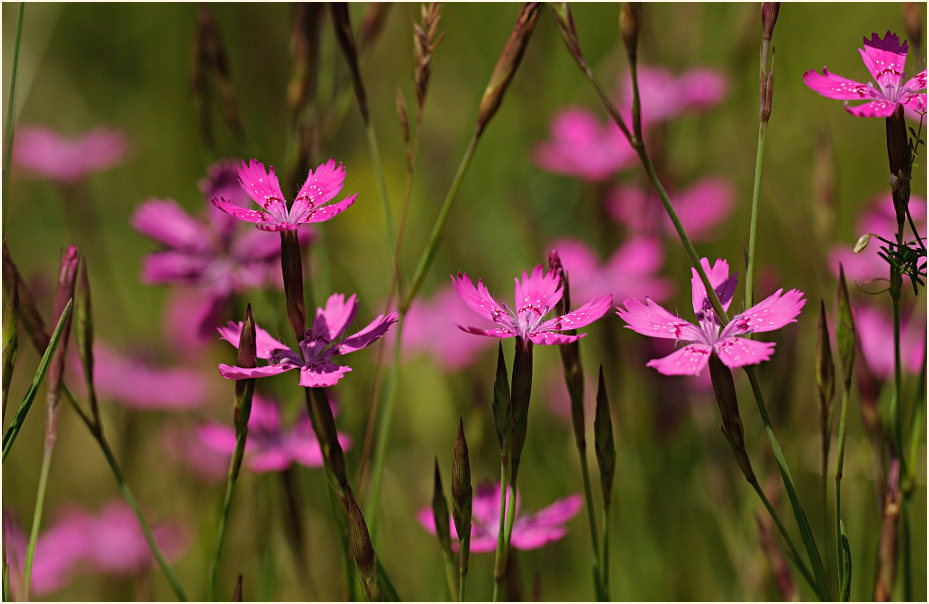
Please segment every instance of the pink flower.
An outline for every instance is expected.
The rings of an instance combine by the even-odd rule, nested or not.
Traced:
[[[418,351],[426,353],[442,367],[448,370],[457,370],[470,364],[493,343],[490,339],[474,338],[454,327],[458,324],[469,320],[473,315],[463,304],[452,287],[448,286],[438,291],[429,301],[417,299],[410,307],[403,326],[402,345],[404,351]]]
[[[207,400],[208,389],[206,379],[198,371],[180,367],[160,367],[144,361],[124,357],[100,342],[94,344],[94,384],[98,397],[117,401],[130,408],[140,410],[179,410],[200,407]],[[72,365],[76,367],[80,364],[76,362]]]
[[[70,581],[70,576],[77,566],[96,572],[115,574],[131,574],[146,568],[155,562],[137,518],[128,505],[121,501],[112,501],[96,515],[76,507],[65,510],[56,522],[40,536],[37,542],[30,589],[32,595],[40,595],[60,589]],[[22,590],[22,574],[25,557],[25,538],[20,530],[8,520],[5,513],[4,524],[8,560],[11,567],[11,582],[14,593]],[[164,525],[153,528],[155,540],[167,558],[176,558],[186,546],[186,538],[178,525]]]
[[[624,299],[624,308],[618,308],[618,314],[632,331],[652,337],[672,339],[685,343],[684,347],[665,357],[651,360],[646,364],[665,375],[698,375],[707,363],[710,353],[716,353],[724,364],[731,368],[760,363],[771,358],[775,344],[736,337],[748,333],[772,331],[794,321],[805,303],[799,290],[793,289],[783,294],[781,289],[752,307],[738,314],[722,329],[696,270],[692,268],[692,304],[699,326],[677,317],[647,297],[645,303],[633,298]],[[736,273],[729,277],[728,263],[720,258],[711,269],[708,259],[702,258],[701,263],[725,310],[729,308],[736,286]]]
[[[161,435],[161,448],[166,458],[174,464],[189,470],[197,481],[211,484],[225,481],[228,473],[229,463],[228,456],[218,452],[200,439],[196,428],[188,426],[181,426],[175,421],[163,429]]]
[[[590,112],[580,108],[568,108],[556,114],[550,128],[552,139],[536,146],[534,153],[535,162],[541,167],[552,172],[578,177],[591,182],[600,182],[608,179],[615,173],[631,166],[638,160],[636,154],[618,127],[611,121],[603,123]]]
[[[727,218],[734,205],[735,191],[731,183],[721,178],[708,177],[677,193],[669,192],[669,198],[677,214],[688,235],[695,240],[702,240],[712,236],[716,227]],[[659,228],[667,234],[676,237],[676,231],[655,192],[646,193],[636,187],[629,185],[622,185],[615,188],[609,193],[606,201],[608,212],[618,222],[624,224],[632,233],[653,232]]]
[[[644,236],[631,239],[622,244],[605,263],[601,264],[594,251],[581,241],[572,239],[560,239],[550,247],[557,250],[569,281],[571,297],[578,299],[589,299],[605,291],[610,292],[615,300],[627,297],[643,297],[649,293],[657,300],[665,299],[670,293],[671,286],[667,280],[656,275],[664,260],[664,254],[660,242],[653,237]]]
[[[354,294],[346,301],[343,294],[333,294],[328,299],[325,308],[318,308],[312,329],[306,330],[303,340],[299,343],[300,355],[270,336],[266,331],[256,326],[257,357],[269,361],[269,365],[252,368],[244,368],[220,364],[218,369],[223,377],[234,380],[272,376],[294,369],[300,369],[300,385],[307,387],[323,387],[335,385],[352,368],[331,363],[333,357],[361,350],[381,337],[397,319],[397,312],[378,316],[362,330],[348,337],[340,338],[354,318],[358,306]],[[238,348],[242,322],[231,323],[218,329],[221,337]]]
[[[356,195],[351,195],[334,204],[325,205],[335,197],[342,188],[346,172],[341,164],[336,168],[335,161],[331,159],[310,172],[289,210],[272,166],[266,174],[264,164],[252,159],[247,165],[244,161],[238,168],[239,179],[249,196],[266,211],[246,209],[228,201],[222,195],[212,197],[211,202],[219,209],[243,221],[255,223],[258,229],[266,231],[277,231],[296,230],[301,224],[324,222],[344,211],[354,203]]]
[[[829,267],[833,274],[838,275],[840,262],[848,280],[863,283],[877,279],[888,279],[889,271],[887,262],[878,255],[884,243],[877,239],[872,239],[866,249],[856,254],[849,245],[841,245],[833,247],[829,254]],[[871,203],[871,209],[862,214],[857,224],[858,234],[872,233],[894,242],[897,227],[896,216],[893,206],[893,201],[890,193],[883,193],[876,196]],[[909,209],[921,238],[926,239],[926,199],[913,195],[910,200]],[[907,225],[906,234],[912,239],[912,234]]]
[[[305,415],[299,420],[294,428],[286,431],[282,429],[280,411],[274,402],[255,393],[252,400],[252,405],[248,423],[248,434],[246,444],[246,464],[253,472],[260,473],[283,471],[295,462],[308,467],[323,467],[323,457],[320,445],[312,429],[309,418]],[[235,429],[231,426],[217,423],[210,423],[199,427],[198,432],[199,439],[214,450],[228,456],[234,452],[236,443]],[[344,451],[351,446],[351,438],[339,433],[338,438]]]
[[[201,340],[208,338],[220,321],[235,292],[275,283],[275,275],[279,274],[280,243],[276,238],[253,230],[236,231],[237,221],[212,207],[207,213],[206,221],[192,217],[173,200],[152,198],[139,206],[130,221],[134,229],[166,246],[163,250],[147,255],[142,270],[142,281],[151,284],[167,283],[194,285],[200,292],[201,303],[187,313],[197,320],[197,333]],[[244,201],[245,196],[240,186],[237,192],[228,185],[234,174],[232,164],[218,161],[210,167],[210,179],[200,185],[208,192],[220,191],[231,199]]]
[[[515,518],[512,531],[511,542],[512,547],[522,550],[537,549],[551,542],[561,539],[567,532],[565,525],[581,508],[581,497],[577,494],[558,500],[551,505],[532,515],[520,515],[520,497],[516,491]],[[501,484],[479,484],[475,490],[472,505],[472,519],[470,551],[476,553],[495,551],[499,529]],[[420,509],[418,516],[419,523],[434,535],[435,525],[432,507]],[[450,521],[452,535],[458,536],[454,523]]]
[[[649,125],[668,120],[688,111],[694,111],[707,109],[719,103],[728,92],[728,84],[722,72],[710,69],[694,69],[675,76],[670,70],[660,67],[638,66],[637,73],[639,87],[641,112],[643,124]],[[620,96],[624,107],[631,108],[633,103],[633,94],[631,76],[627,75],[622,82]]]
[[[824,66],[822,75],[813,69],[803,74],[804,82],[815,92],[832,99],[845,100],[845,109],[853,115],[861,117],[890,117],[899,103],[903,105],[909,117],[916,118],[926,112],[926,93],[919,94],[919,90],[926,90],[926,69],[901,85],[908,46],[906,40],[901,44],[897,36],[888,30],[882,39],[874,32],[871,39],[863,38],[864,48],[859,51],[868,70],[878,85],[859,83],[831,73]],[[848,100],[869,100],[862,105],[848,106]]]
[[[855,326],[865,363],[875,376],[885,379],[892,379],[894,372],[894,361],[893,326],[891,319],[882,311],[868,306],[854,308]],[[926,345],[926,318],[921,309],[915,309],[909,319],[901,322],[901,369],[911,374],[917,374],[924,364]]]
[[[478,314],[490,320],[500,327],[492,329],[459,326],[463,331],[474,334],[502,338],[517,337],[524,342],[530,341],[536,344],[547,345],[563,344],[578,340],[586,334],[572,335],[558,334],[554,332],[581,328],[604,316],[613,301],[609,294],[591,300],[578,309],[565,315],[544,321],[544,317],[552,310],[561,298],[563,291],[558,277],[553,271],[543,275],[543,265],[537,265],[530,277],[524,270],[522,280],[515,279],[515,290],[516,312],[494,300],[481,280],[474,286],[467,274],[459,272],[457,277],[452,277],[453,286],[465,304]]]
[[[73,139],[68,139],[48,128],[35,126],[21,126],[16,129],[13,155],[18,164],[41,176],[69,185],[79,182],[91,174],[106,169],[122,160],[128,150],[128,139],[124,132],[107,128],[97,128]]]

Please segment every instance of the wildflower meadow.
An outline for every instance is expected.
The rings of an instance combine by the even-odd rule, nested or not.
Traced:
[[[926,301],[926,5],[922,3],[303,3],[4,3],[2,7],[3,157],[2,194],[2,599],[8,600],[345,601],[739,601],[750,600],[927,600]]]

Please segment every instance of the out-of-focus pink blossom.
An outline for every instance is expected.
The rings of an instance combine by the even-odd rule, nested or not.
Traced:
[[[404,351],[418,351],[426,353],[443,368],[452,371],[457,370],[470,364],[485,350],[493,344],[491,340],[480,338],[473,338],[468,334],[455,327],[459,324],[473,320],[473,313],[465,306],[461,304],[461,299],[452,287],[448,286],[440,290],[429,300],[418,299],[411,304],[403,326],[402,347]],[[489,321],[487,327],[494,327]]]
[[[663,67],[647,66],[638,66],[637,71],[643,125],[650,125],[668,120],[686,112],[706,110],[721,102],[728,91],[728,83],[722,72],[706,68],[689,70],[678,75]],[[633,103],[633,93],[631,75],[627,74],[622,81],[620,92],[623,107],[631,108]]]
[[[233,294],[252,287],[262,287],[279,282],[280,242],[278,238],[255,230],[238,230],[234,219],[210,205],[205,220],[191,216],[173,200],[152,198],[140,205],[131,219],[132,226],[141,233],[161,243],[164,248],[147,256],[142,269],[142,280],[151,284],[159,283],[193,285],[201,294],[199,304],[188,310],[190,318],[197,320],[197,334],[201,341],[207,340],[221,321]],[[229,182],[235,178],[235,168],[231,162],[221,161],[212,165],[199,187],[207,194],[222,194],[229,204],[241,202],[245,196],[241,186],[237,192]],[[306,243],[314,236],[308,231],[302,239]]]
[[[515,516],[511,538],[511,547],[522,550],[537,549],[551,542],[561,539],[567,532],[566,523],[581,509],[581,496],[576,494],[557,501],[535,514],[520,514],[520,497],[516,491]],[[501,484],[479,484],[475,490],[472,505],[472,525],[470,539],[470,552],[478,553],[495,551],[499,527],[500,513]],[[420,509],[417,520],[431,533],[435,534],[435,524],[432,507]],[[451,535],[457,536],[457,529],[450,520]],[[513,495],[512,488],[507,498]]]
[[[880,240],[872,238],[867,248],[857,254],[853,252],[853,244],[834,246],[829,254],[829,268],[835,275],[839,275],[839,264],[842,263],[847,280],[863,283],[876,279],[886,279],[890,276],[887,262],[878,255],[883,244]],[[894,242],[897,226],[891,193],[882,193],[874,198],[869,209],[861,215],[857,224],[858,234],[872,233]],[[909,210],[921,238],[926,241],[926,199],[915,195],[910,198]],[[909,226],[905,226],[905,240],[913,240]]]
[[[300,355],[275,339],[266,331],[256,326],[257,357],[270,362],[265,366],[248,368],[219,364],[219,370],[223,377],[233,380],[273,376],[295,369],[300,371],[300,385],[307,387],[325,387],[334,385],[352,368],[332,363],[333,357],[361,350],[383,336],[389,328],[397,319],[397,312],[380,315],[359,332],[347,337],[342,335],[354,319],[358,306],[354,293],[347,301],[343,294],[333,294],[328,299],[325,308],[318,308],[312,329],[306,330],[303,340],[299,342]],[[221,337],[238,348],[242,322],[231,323],[218,329]]]
[[[563,291],[558,275],[553,271],[543,274],[543,265],[537,265],[530,276],[524,271],[521,279],[515,279],[514,297],[516,305],[515,311],[493,299],[483,282],[479,280],[476,288],[466,273],[459,272],[457,277],[452,277],[453,286],[464,303],[476,313],[496,324],[498,328],[490,329],[459,326],[462,330],[473,334],[501,338],[517,337],[526,344],[555,345],[576,341],[586,334],[571,335],[559,334],[555,332],[581,328],[602,317],[612,304],[612,297],[608,294],[592,299],[578,309],[559,317],[543,320],[546,315],[553,310],[561,298]]]
[[[198,480],[213,484],[225,481],[228,473],[229,463],[228,456],[221,453],[209,446],[200,439],[196,427],[182,427],[173,423],[164,428],[161,435],[161,445],[166,458],[175,464],[189,470]]]
[[[883,311],[867,306],[854,307],[855,326],[865,363],[871,372],[876,376],[883,379],[892,379],[894,374],[894,345],[892,320]],[[901,323],[901,367],[903,371],[913,374],[918,373],[924,363],[926,347],[926,319],[924,308],[917,308],[909,318]]]
[[[275,472],[284,470],[294,462],[309,467],[323,467],[323,457],[321,448],[307,416],[302,416],[293,429],[284,430],[281,424],[280,410],[274,402],[255,393],[252,400],[252,405],[248,423],[248,433],[245,452],[245,462],[248,468],[256,473]],[[201,441],[214,450],[228,456],[234,452],[236,443],[235,431],[232,426],[218,423],[209,423],[198,428],[198,435]],[[346,435],[338,433],[338,439],[344,451],[351,447],[351,439]]]
[[[645,303],[633,298],[624,299],[624,308],[618,308],[618,314],[631,330],[646,336],[676,340],[685,343],[684,347],[665,357],[649,361],[646,365],[665,375],[698,375],[707,364],[710,353],[715,353],[724,364],[731,368],[760,363],[769,359],[776,344],[739,337],[744,334],[771,331],[793,322],[805,303],[802,292],[793,289],[785,293],[780,289],[770,296],[734,317],[724,328],[710,303],[706,290],[695,269],[692,269],[692,304],[699,326],[677,317],[647,297]],[[720,258],[711,268],[708,259],[702,258],[701,263],[724,309],[728,309],[736,287],[736,273],[730,277],[728,263]]]
[[[567,238],[556,241],[550,248],[557,250],[569,282],[572,299],[586,300],[609,292],[617,300],[629,297],[644,297],[649,294],[653,299],[664,300],[671,294],[671,285],[668,280],[657,275],[664,261],[664,252],[659,241],[652,237],[643,236],[630,239],[622,244],[605,263],[601,264],[594,251],[581,241]]]
[[[535,162],[542,168],[555,173],[578,177],[591,182],[600,182],[606,180],[616,173],[635,164],[638,157],[620,130],[612,121],[603,122],[590,111],[580,108],[569,108],[558,112],[551,122],[551,140],[538,144],[534,152]]]
[[[926,69],[904,83],[904,67],[908,48],[907,41],[900,42],[899,37],[888,30],[882,39],[874,32],[871,39],[863,38],[864,48],[859,49],[862,59],[871,75],[877,83],[877,88],[870,82],[866,84],[851,80],[831,73],[824,67],[821,74],[814,69],[804,73],[803,80],[814,91],[829,98],[846,101],[843,106],[850,114],[861,117],[888,117],[893,114],[897,106],[902,104],[908,117],[915,119],[926,112],[926,92],[918,93],[927,88]],[[868,101],[860,105],[848,106],[851,100]]]
[[[714,229],[727,218],[734,205],[735,191],[731,183],[721,178],[707,177],[679,192],[669,192],[669,198],[688,236],[695,241],[712,237]],[[621,185],[611,190],[606,201],[608,211],[614,220],[625,225],[632,233],[653,232],[660,230],[676,238],[676,231],[656,193],[652,192],[647,193],[632,185]]]
[[[266,173],[265,165],[255,160],[241,163],[238,168],[239,181],[248,194],[264,211],[244,208],[226,199],[221,195],[212,197],[211,201],[217,208],[243,221],[254,223],[258,229],[266,231],[296,230],[300,225],[327,221],[350,207],[356,199],[356,194],[351,195],[336,203],[327,205],[342,189],[346,169],[340,164],[337,168],[334,160],[330,159],[310,173],[289,209],[272,166]]]
[[[38,538],[30,587],[31,595],[40,595],[52,592],[66,586],[77,567],[93,573],[116,574],[131,574],[144,569],[153,563],[154,559],[136,516],[128,505],[121,501],[109,502],[97,515],[76,507],[64,510],[57,521]],[[25,558],[25,538],[19,528],[7,520],[5,513],[4,524],[5,537],[9,539],[7,547],[7,558],[11,568],[11,586],[14,593],[21,592],[23,567]],[[174,559],[185,549],[187,540],[185,533],[177,523],[153,527],[155,540],[167,559]]]
[[[66,185],[72,185],[84,179],[93,173],[104,170],[121,161],[126,155],[129,145],[128,138],[123,131],[102,127],[94,129],[73,139],[67,138],[49,128],[37,126],[19,126],[16,131],[13,154],[17,164],[27,169],[35,175],[51,179]]]
[[[199,407],[205,403],[209,389],[205,378],[200,372],[182,367],[160,367],[147,362],[122,356],[100,341],[94,344],[94,386],[99,398],[113,400],[133,409],[142,410],[181,410]],[[78,367],[77,361],[73,366]]]

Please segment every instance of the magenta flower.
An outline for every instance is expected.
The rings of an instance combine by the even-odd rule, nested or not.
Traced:
[[[162,430],[160,439],[161,449],[166,459],[174,465],[189,471],[198,481],[209,484],[224,482],[227,477],[229,465],[229,458],[208,445],[199,438],[197,427],[182,425],[177,422],[173,422]]]
[[[299,343],[300,355],[270,336],[266,331],[256,326],[257,357],[269,361],[268,366],[245,368],[220,364],[218,369],[223,377],[234,380],[272,376],[296,369],[300,370],[300,385],[307,387],[323,387],[335,385],[352,368],[332,363],[333,357],[361,350],[384,335],[391,325],[397,321],[397,312],[378,316],[362,330],[348,337],[340,338],[355,317],[357,302],[354,294],[346,301],[343,294],[333,294],[328,299],[325,308],[318,308],[312,329],[306,330],[303,340]],[[221,337],[238,348],[242,322],[231,323],[219,329]]]
[[[851,245],[841,245],[833,247],[829,254],[829,267],[833,274],[838,275],[840,262],[848,280],[863,283],[877,279],[887,279],[889,274],[888,262],[879,256],[880,247],[885,244],[879,240],[872,238],[867,248],[857,254],[853,252]],[[874,198],[870,209],[861,215],[856,226],[858,234],[872,233],[894,242],[897,226],[896,217],[890,193],[881,193]],[[909,209],[920,236],[924,241],[926,237],[926,199],[913,195],[910,200]]]
[[[692,268],[692,305],[699,325],[683,320],[646,297],[645,303],[633,298],[624,299],[624,308],[617,308],[619,317],[627,323],[627,327],[643,335],[676,340],[685,343],[684,347],[665,357],[649,361],[647,365],[666,375],[698,375],[707,363],[710,353],[716,353],[722,362],[731,368],[760,363],[769,359],[776,344],[737,337],[749,333],[772,331],[794,321],[805,303],[802,292],[794,289],[782,294],[781,289],[752,307],[734,316],[728,324],[722,328],[696,270]],[[711,269],[708,259],[702,258],[701,263],[725,310],[729,308],[736,286],[736,273],[729,277],[728,262],[719,258]]]
[[[844,107],[850,114],[861,117],[888,117],[893,114],[897,106],[902,104],[910,117],[917,117],[926,112],[926,93],[918,93],[927,87],[927,75],[925,70],[903,83],[904,67],[908,46],[906,40],[902,44],[896,35],[887,31],[882,39],[874,32],[871,39],[863,38],[864,49],[859,49],[863,62],[878,85],[853,81],[831,73],[824,66],[822,74],[813,69],[803,74],[804,82],[814,91],[829,98],[846,101]],[[849,106],[847,100],[868,100],[863,105]]]
[[[717,226],[728,217],[734,205],[736,194],[731,183],[721,178],[711,177],[703,179],[683,190],[669,193],[669,198],[688,235],[694,240],[703,240],[713,236]],[[622,185],[615,188],[608,194],[606,202],[608,211],[614,220],[625,225],[631,233],[654,232],[659,230],[676,238],[676,230],[654,191],[647,193],[632,185]]]
[[[66,138],[49,128],[34,126],[20,126],[16,131],[13,155],[19,165],[28,169],[35,174],[68,185],[74,184],[84,179],[91,174],[108,168],[122,160],[125,156],[129,145],[126,134],[118,130],[106,128],[97,128],[73,139]]]
[[[667,280],[657,275],[664,261],[664,253],[659,241],[654,237],[642,236],[625,241],[605,263],[600,263],[595,252],[580,240],[568,239],[557,240],[550,248],[557,249],[569,281],[571,297],[578,299],[589,299],[605,291],[610,292],[615,300],[630,297],[643,297],[650,292],[654,299],[663,300],[670,294],[671,286]]]
[[[193,286],[199,291],[201,303],[187,314],[197,322],[197,333],[201,340],[208,338],[220,321],[235,292],[276,283],[275,276],[279,274],[280,242],[275,238],[253,230],[237,230],[237,221],[211,207],[205,221],[191,216],[173,200],[151,198],[138,207],[130,221],[136,230],[164,245],[164,249],[146,256],[142,271],[142,281],[151,284],[180,284]],[[208,193],[222,191],[224,199],[247,202],[244,192],[236,183],[237,191],[229,185],[234,169],[230,162],[221,161],[209,168],[210,178],[200,186]]]
[[[578,177],[591,182],[600,182],[606,180],[616,173],[633,165],[637,160],[637,155],[620,130],[611,120],[603,123],[588,110],[579,108],[567,108],[556,114],[550,128],[552,139],[536,146],[533,159],[542,168],[555,173]]]
[[[561,539],[567,532],[566,523],[581,509],[581,497],[577,494],[558,500],[551,505],[532,515],[520,515],[520,497],[516,491],[516,517],[513,524],[511,546],[521,550],[537,549],[551,542]],[[470,551],[474,553],[490,552],[496,550],[499,521],[501,487],[500,483],[494,484],[479,484],[475,490],[472,503],[472,519]],[[420,509],[418,516],[419,523],[430,532],[435,534],[435,524],[432,507]],[[457,529],[450,520],[451,534],[457,536]]]
[[[286,431],[282,429],[279,407],[272,401],[257,394],[253,395],[251,411],[248,423],[248,433],[245,452],[245,461],[250,470],[257,473],[276,472],[283,471],[294,462],[309,467],[322,467],[324,457],[308,416],[303,415],[294,428]],[[199,427],[198,432],[199,439],[214,450],[230,457],[235,450],[236,440],[235,430],[232,426],[216,423],[210,423]],[[351,439],[347,435],[339,434],[338,439],[344,451],[351,447]]]
[[[637,73],[639,87],[641,112],[643,124],[649,125],[669,120],[685,112],[705,110],[719,103],[725,96],[728,90],[728,84],[724,75],[720,71],[709,69],[696,69],[684,72],[676,76],[670,71],[661,67],[638,66]],[[633,103],[633,94],[631,76],[627,75],[622,81],[620,96],[624,107],[631,108]]]
[[[559,278],[554,272],[543,273],[543,265],[537,265],[530,277],[524,270],[522,280],[516,279],[514,296],[517,307],[515,311],[493,299],[481,280],[474,286],[467,274],[459,272],[457,278],[452,276],[452,283],[462,301],[475,312],[499,326],[493,329],[458,326],[461,330],[474,334],[502,338],[517,337],[525,343],[548,345],[564,344],[578,340],[586,334],[571,335],[559,334],[554,332],[581,328],[604,316],[612,303],[612,296],[608,294],[591,300],[576,310],[562,316],[543,321],[544,317],[555,308],[563,293]]]
[[[258,229],[266,231],[279,231],[296,230],[301,224],[324,222],[344,211],[353,204],[357,195],[353,194],[334,204],[327,205],[342,189],[346,171],[341,164],[336,168],[335,161],[331,159],[310,172],[289,210],[272,166],[267,173],[263,164],[253,159],[248,164],[242,162],[238,169],[239,181],[250,197],[266,211],[246,209],[228,201],[222,195],[212,197],[211,202],[219,209],[243,221],[255,223]]]
[[[127,575],[143,570],[155,562],[136,516],[123,501],[113,501],[105,506],[97,515],[76,507],[65,510],[56,522],[40,536],[37,542],[30,588],[31,595],[39,595],[57,590],[67,585],[74,570],[80,568],[101,573]],[[7,544],[7,556],[11,569],[11,584],[14,594],[22,590],[22,575],[25,557],[25,539],[18,527],[8,521],[5,513],[4,527]],[[153,532],[156,541],[167,558],[175,559],[186,546],[187,540],[180,526],[170,524],[154,527]]]
[[[854,308],[854,320],[863,358],[868,369],[876,376],[883,379],[892,379],[894,372],[893,324],[891,320],[883,311],[867,306]],[[925,359],[926,343],[926,319],[923,308],[916,308],[910,317],[901,321],[901,367],[903,371],[912,374],[918,373],[922,367]]]
[[[403,325],[402,350],[409,352],[418,351],[429,355],[438,365],[447,370],[457,370],[471,364],[481,353],[492,345],[492,340],[481,338],[473,338],[455,327],[460,323],[470,320],[473,315],[469,309],[461,304],[460,298],[452,287],[448,286],[437,291],[429,300],[416,299],[411,305]],[[487,327],[494,327],[489,322]]]

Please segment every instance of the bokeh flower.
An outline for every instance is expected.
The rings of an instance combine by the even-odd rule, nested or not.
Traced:
[[[481,316],[495,323],[499,327],[492,329],[459,326],[463,331],[474,334],[501,338],[518,337],[524,342],[530,341],[535,344],[548,345],[562,344],[576,341],[585,334],[572,335],[558,334],[554,332],[576,329],[586,326],[604,315],[612,303],[612,296],[608,294],[595,298],[568,314],[543,321],[544,317],[555,308],[563,293],[558,275],[553,271],[543,274],[543,265],[537,265],[530,276],[524,270],[522,279],[515,279],[514,295],[516,306],[515,311],[493,299],[480,279],[476,288],[466,273],[459,272],[457,277],[452,277],[453,286],[466,305]]]
[[[267,173],[263,164],[253,159],[248,163],[242,162],[238,168],[239,181],[248,194],[265,211],[246,209],[229,201],[222,195],[211,197],[211,202],[219,209],[243,221],[255,223],[258,229],[266,231],[283,231],[296,230],[299,225],[326,221],[347,209],[355,202],[356,194],[351,195],[336,203],[327,205],[342,189],[346,171],[341,164],[336,168],[335,161],[331,159],[310,171],[307,178],[289,209],[272,166]]]
[[[908,49],[907,41],[900,42],[899,37],[888,30],[882,39],[874,32],[871,39],[863,38],[864,48],[859,49],[862,59],[878,86],[870,82],[865,84],[830,73],[824,66],[821,74],[815,70],[806,71],[803,76],[804,82],[814,91],[829,98],[846,101],[843,106],[850,114],[861,117],[890,117],[898,105],[903,105],[908,116],[915,118],[926,112],[926,93],[918,93],[927,88],[926,69],[903,83],[904,66]],[[849,106],[850,100],[868,100],[861,105]]]
[[[120,162],[126,155],[129,145],[128,138],[124,132],[111,128],[99,127],[74,138],[68,138],[47,127],[22,125],[17,128],[14,142],[13,157],[18,164],[38,176],[45,177],[65,185],[72,185],[86,178],[91,174],[104,170]]]
[[[328,298],[325,308],[318,308],[312,329],[306,330],[303,338],[299,343],[300,355],[273,338],[267,331],[256,326],[257,357],[269,361],[268,365],[251,368],[245,368],[220,364],[219,371],[225,378],[235,380],[273,376],[295,369],[300,369],[300,385],[307,387],[325,387],[334,385],[352,368],[332,363],[333,357],[361,350],[381,337],[397,319],[397,313],[391,313],[377,317],[363,329],[348,337],[341,337],[354,318],[357,310],[357,302],[354,293],[347,301],[343,294],[335,293]],[[221,337],[237,348],[242,324],[229,322],[227,326],[218,328]]]
[[[722,72],[707,68],[689,70],[677,75],[662,67],[639,65],[637,69],[641,111],[643,125],[651,125],[671,119],[685,113],[706,110],[721,102],[728,91],[728,82]],[[620,91],[623,107],[631,108],[633,103],[633,93],[631,77],[628,73],[622,80]]]
[[[245,451],[245,463],[252,472],[261,473],[283,471],[294,463],[314,468],[323,466],[322,452],[308,416],[303,415],[292,429],[283,429],[279,408],[275,402],[256,393],[253,397],[248,424],[248,435]],[[233,426],[213,422],[199,426],[198,433],[200,440],[212,449],[228,457],[233,454],[236,444],[236,435]],[[338,438],[344,451],[351,447],[351,438],[339,433]]]
[[[638,157],[617,125],[611,121],[603,122],[590,111],[580,108],[568,108],[557,113],[553,119],[550,128],[551,140],[539,143],[534,150],[534,159],[537,165],[550,172],[578,177],[591,182],[605,181],[618,172],[635,164]]]
[[[883,311],[869,306],[854,307],[855,327],[864,361],[871,373],[882,379],[893,379],[895,356],[894,349],[893,326],[891,318]],[[909,317],[902,320],[900,328],[901,334],[900,350],[901,354],[901,369],[906,373],[917,374],[925,361],[926,341],[926,318],[923,306],[914,309]]]
[[[512,530],[511,547],[522,550],[537,549],[551,542],[561,539],[567,532],[566,524],[581,509],[581,496],[577,494],[558,500],[535,514],[520,514],[520,496],[516,490],[515,517]],[[470,551],[474,553],[490,552],[496,550],[500,516],[500,507],[501,487],[499,483],[493,484],[479,484],[475,490],[472,502],[472,518]],[[418,516],[419,523],[434,535],[435,523],[432,507],[420,509]],[[457,530],[450,520],[451,534],[457,536]],[[512,488],[507,498],[514,492]]]
[[[724,364],[731,368],[760,363],[771,358],[775,344],[738,337],[744,334],[771,331],[793,322],[805,303],[800,290],[792,289],[785,293],[781,289],[748,309],[734,316],[726,326],[722,327],[696,270],[692,268],[692,303],[698,326],[683,320],[646,297],[645,303],[633,298],[624,299],[624,308],[618,308],[617,313],[630,329],[646,336],[671,339],[684,343],[684,347],[665,357],[649,361],[646,365],[665,375],[697,375],[705,367],[711,353],[716,353]],[[701,263],[724,309],[728,311],[736,286],[736,273],[729,277],[728,262],[719,258],[711,268],[708,259],[702,258]]]

